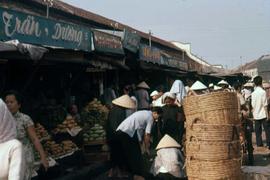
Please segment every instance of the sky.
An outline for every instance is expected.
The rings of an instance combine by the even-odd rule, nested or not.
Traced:
[[[212,64],[220,64],[227,68],[232,68],[259,58],[263,55],[270,54],[270,0],[131,0],[62,0],[62,1],[125,24],[142,31],[147,32],[152,31],[153,35],[168,41],[177,41],[191,44],[191,49],[192,53]]]

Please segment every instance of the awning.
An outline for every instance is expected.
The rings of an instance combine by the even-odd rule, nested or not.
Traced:
[[[4,42],[0,42],[0,52],[13,51],[17,51],[17,47],[15,45],[6,43]]]
[[[29,44],[21,43],[17,40],[13,40],[5,42],[0,42],[0,52],[7,52],[18,51],[22,54],[28,55],[30,58],[31,59],[36,61],[41,59],[45,53],[49,51],[47,48],[42,47],[34,45]]]
[[[187,72],[188,71],[184,71],[179,69],[166,66],[154,64],[153,63],[149,63],[141,61],[140,63],[140,67],[145,70],[156,70],[166,72],[178,74],[186,74]]]

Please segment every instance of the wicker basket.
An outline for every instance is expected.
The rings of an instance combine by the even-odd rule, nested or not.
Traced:
[[[192,96],[188,96],[188,97],[184,99],[184,110],[186,118],[187,126],[189,126],[193,125],[196,121],[200,121],[201,123],[214,124],[236,124],[234,125],[240,124],[240,121],[238,115],[238,106],[237,97],[236,93],[230,92],[214,92],[216,93],[205,94],[207,95]]]
[[[232,159],[239,158],[241,157],[240,148],[240,143],[239,141],[227,142],[210,142],[204,141],[206,142],[201,142],[191,141],[193,142],[188,142],[186,145],[186,155],[188,159],[201,160],[215,161]]]
[[[230,179],[237,180],[241,179],[241,163],[240,158],[238,159],[237,159],[217,161],[211,162],[213,161],[208,161],[188,160],[187,163],[187,172],[189,179],[204,179],[211,180],[226,179]]]
[[[240,125],[220,125],[204,124],[200,123],[198,124],[196,123],[186,129],[186,135],[187,139],[190,139],[190,137],[196,137],[198,141],[211,141],[228,142],[236,140],[239,140]]]

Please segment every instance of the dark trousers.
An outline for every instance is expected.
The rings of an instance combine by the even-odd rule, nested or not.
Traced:
[[[255,120],[255,126],[256,142],[257,146],[263,146],[262,135],[262,125],[265,131],[266,140],[266,144],[269,148],[270,144],[270,132],[269,132],[270,130],[269,123],[266,119],[265,117],[265,119],[257,120]]]
[[[122,169],[124,169],[133,174],[135,174],[143,176],[145,175],[143,168],[143,163],[141,151],[139,142],[137,136],[137,131],[132,138],[127,134],[121,131],[117,131],[117,139],[119,147],[118,145],[117,149],[117,157],[116,157],[119,164],[117,165]]]

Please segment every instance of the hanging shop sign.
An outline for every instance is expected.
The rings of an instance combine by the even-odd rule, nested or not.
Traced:
[[[161,64],[161,52],[158,48],[152,47],[146,45],[140,44],[139,59],[145,61],[154,63],[159,64]]]
[[[96,51],[108,53],[119,54],[124,55],[124,52],[121,40],[121,38],[110,34],[94,30],[93,29],[94,42],[94,46]]]
[[[187,62],[181,59],[175,57],[166,52],[166,53],[160,49],[155,47],[151,47],[146,45],[141,44],[140,47],[140,54],[139,52],[140,58],[138,59],[145,61],[154,63],[171,67],[178,68],[183,70],[187,70],[188,67]]]
[[[4,41],[16,39],[20,41],[20,42],[33,44],[40,45],[57,47],[66,49],[70,49],[87,51],[91,51],[91,40],[92,36],[91,31],[86,28],[72,24],[60,22],[45,18],[24,13],[16,11],[3,8],[0,8],[0,12],[1,16],[0,21],[0,40]]]
[[[135,33],[132,32],[126,29],[124,31],[123,43],[123,47],[132,52],[135,53],[139,50],[139,48],[141,37]]]
[[[182,70],[187,70],[188,68],[188,64],[184,61],[177,59],[173,59],[173,58],[168,61],[169,62],[169,66],[174,67],[180,68]]]

